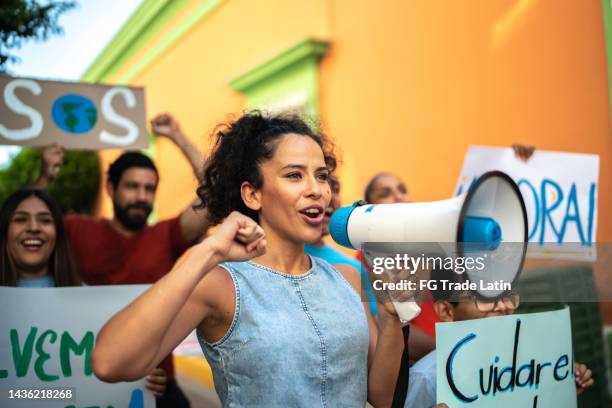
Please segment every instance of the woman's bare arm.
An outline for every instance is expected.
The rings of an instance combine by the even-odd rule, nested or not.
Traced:
[[[264,254],[266,243],[261,228],[249,218],[234,211],[221,225],[214,234],[196,246],[187,254],[186,259],[128,306],[111,318],[99,332],[92,357],[92,367],[97,377],[107,382],[128,381],[142,378],[149,372],[183,339],[213,312],[220,296],[224,296],[223,285],[224,272],[217,267],[218,263],[230,260],[240,261]]]

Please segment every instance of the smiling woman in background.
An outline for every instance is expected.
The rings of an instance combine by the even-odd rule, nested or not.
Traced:
[[[5,202],[0,211],[0,285],[5,286],[36,287],[47,287],[80,286],[81,282],[71,255],[68,241],[64,231],[61,212],[48,193],[42,190],[30,189],[22,189],[11,195]]]
[[[0,210],[0,286],[36,288],[82,286],[74,263],[65,231],[61,212],[58,206],[45,190],[26,188],[17,191],[7,198]],[[150,372],[147,378],[146,385],[157,398],[163,395],[166,389],[167,376],[163,369],[157,368]]]

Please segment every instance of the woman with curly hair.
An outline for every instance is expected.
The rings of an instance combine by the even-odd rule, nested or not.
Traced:
[[[364,407],[367,400],[376,407],[390,406],[402,352],[401,326],[391,303],[379,308],[378,328],[373,322],[366,303],[361,302],[359,272],[347,265],[334,267],[323,260],[304,254],[304,245],[319,240],[325,210],[331,198],[328,178],[336,163],[324,137],[313,131],[298,117],[266,116],[256,112],[246,114],[219,131],[198,195],[212,222],[220,225],[213,234],[192,249],[183,261],[135,301],[112,318],[99,334],[92,359],[94,373],[106,382],[127,381],[141,377],[174,348],[187,334],[196,329],[204,353],[213,370],[216,390],[224,406],[307,407]]]

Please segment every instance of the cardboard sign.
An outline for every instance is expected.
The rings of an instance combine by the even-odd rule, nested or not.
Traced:
[[[472,183],[483,173],[493,170],[499,170],[508,174],[517,183],[525,202],[528,218],[529,257],[556,257],[565,259],[594,260],[597,231],[597,199],[599,168],[599,155],[540,151],[536,150],[532,157],[526,162],[516,158],[511,148],[500,148],[472,146],[467,151],[460,176],[455,191],[457,195],[467,191]]]
[[[446,403],[451,407],[494,407],[498,408],[513,407],[558,407],[571,408],[577,405],[569,307],[559,311],[487,318],[458,322],[436,324],[437,390],[437,401]]]
[[[18,288],[0,287],[0,310],[4,311],[0,322],[0,406],[4,408],[17,407],[35,408],[39,407],[104,408],[111,407],[139,408],[155,406],[155,400],[151,392],[145,388],[144,380],[111,384],[100,382],[92,372],[90,360],[96,336],[103,324],[114,314],[129,303],[146,289],[149,285],[128,285],[124,286],[110,286],[55,288]]]
[[[144,92],[142,88],[121,87],[20,78],[16,78],[0,75],[0,144],[31,146],[45,146],[55,142],[70,149],[139,148],[146,148],[148,144],[145,109]]]

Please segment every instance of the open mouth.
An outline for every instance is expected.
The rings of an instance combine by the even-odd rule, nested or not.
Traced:
[[[36,238],[29,238],[31,239],[26,239],[21,241],[21,244],[29,251],[37,251],[44,245],[44,241],[40,239]]]
[[[313,225],[317,225],[321,223],[325,214],[322,207],[318,206],[311,206],[299,211],[305,221],[309,224]]]

